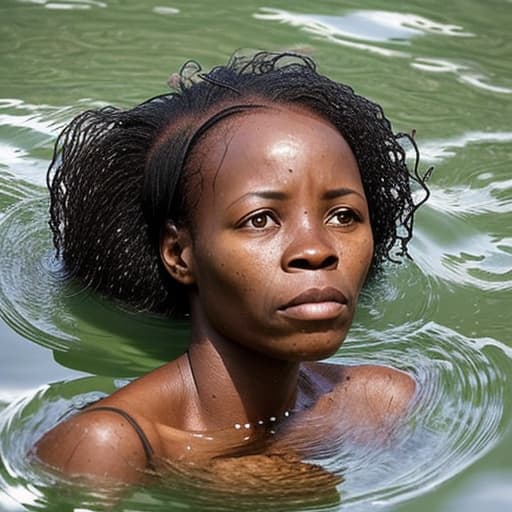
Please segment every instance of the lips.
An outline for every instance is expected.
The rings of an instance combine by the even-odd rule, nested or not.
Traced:
[[[285,304],[278,309],[281,314],[291,318],[302,320],[328,320],[338,317],[346,307],[348,302],[344,294],[335,288],[331,287],[321,289],[317,288],[309,289],[301,293]]]
[[[322,289],[314,288],[304,291],[289,302],[279,308],[280,310],[303,304],[310,303],[336,302],[347,305],[347,300],[343,293],[332,287],[328,287]]]

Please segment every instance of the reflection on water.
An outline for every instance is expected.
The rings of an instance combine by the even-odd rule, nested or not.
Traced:
[[[146,372],[176,357],[186,349],[187,332],[179,321],[174,328],[164,319],[132,314],[99,297],[90,296],[87,291],[65,279],[60,263],[54,258],[47,218],[48,201],[46,195],[24,200],[10,210],[1,221],[0,234],[0,314],[4,321],[26,338],[55,351],[55,359],[62,364],[82,371],[105,375],[130,376]],[[150,336],[148,326],[152,328]]]
[[[443,280],[451,279],[450,266],[445,263],[451,247],[471,254],[477,247],[479,256],[468,257],[468,264],[485,261],[487,257],[482,243],[467,237],[469,226],[452,230],[464,229],[461,240],[450,236],[447,243],[440,240],[425,242],[424,237],[437,231],[419,228],[416,259],[423,272],[417,273],[413,264],[391,270],[383,283],[371,283],[363,295],[357,323],[348,342],[334,359],[345,364],[368,363],[388,364],[412,372],[420,386],[409,422],[394,434],[392,444],[382,446],[358,446],[341,439],[312,461],[331,475],[338,475],[342,480],[335,494],[325,492],[298,498],[291,493],[287,502],[281,495],[275,506],[295,507],[299,498],[302,510],[318,507],[335,508],[372,503],[393,503],[423,492],[460,471],[492,447],[510,421],[511,411],[504,408],[504,395],[511,385],[512,349],[491,338],[470,338],[435,322],[424,322],[432,303],[436,301],[435,288],[428,284],[434,275]],[[43,197],[21,201],[0,222],[0,308],[4,320],[27,338],[54,350],[56,359],[77,369],[110,375],[131,375],[142,372],[177,355],[186,345],[186,326],[177,324],[172,335],[170,326],[161,320],[133,316],[127,329],[122,327],[130,317],[127,313],[72,286],[62,279],[59,264],[53,259],[46,221],[47,199]],[[19,502],[27,505],[46,500],[57,482],[36,467],[27,455],[36,439],[66,414],[110,392],[126,382],[103,378],[91,378],[52,384],[8,406],[1,414],[0,440],[3,463],[0,473],[3,489]],[[200,490],[213,482],[193,471],[189,476],[184,472],[176,482],[171,479],[124,498],[126,507],[142,507],[146,502],[186,504],[206,510],[218,507],[238,509],[245,503],[249,509],[256,509],[257,498],[235,493],[229,497],[217,484],[211,491]],[[438,226],[453,218],[449,201],[435,201],[428,207],[441,218],[431,221]],[[392,318],[392,312],[382,307],[389,304],[400,309],[400,324],[394,327],[371,329],[362,325]],[[471,273],[462,260],[453,264],[454,281],[469,280]],[[411,291],[417,285],[423,290],[422,302],[416,301],[416,310],[407,309]],[[90,496],[82,489],[84,500],[94,509],[104,498]],[[317,484],[318,474],[312,471],[309,481],[300,482],[311,489]],[[153,358],[141,339],[153,339]],[[166,346],[170,336],[175,341],[174,353]],[[288,474],[281,485],[293,485],[294,479]],[[50,499],[64,506],[66,497]],[[493,281],[472,282],[482,288]],[[106,318],[109,326],[106,332],[101,318]],[[405,279],[410,285],[405,288],[398,284]],[[496,246],[489,240],[489,250],[496,251]],[[506,287],[507,280],[496,285]]]
[[[342,16],[327,16],[323,15],[294,13],[284,10],[268,8],[261,8],[259,13],[253,15],[258,20],[277,21],[299,27],[312,34],[327,37],[347,37],[359,40],[382,42],[403,42],[410,38],[427,33],[432,33],[442,35],[470,37],[474,35],[463,31],[462,27],[456,25],[442,24],[422,16],[387,11],[365,10],[350,12]]]
[[[99,7],[103,8],[107,7],[107,3],[96,0],[70,0],[66,1],[44,0],[17,0],[24,3],[30,3],[42,6],[48,9],[65,10],[85,10],[90,9],[94,7]]]
[[[456,155],[456,150],[464,148],[471,144],[500,143],[508,143],[512,142],[512,132],[493,132],[474,131],[464,133],[461,135],[447,139],[424,141],[421,146],[422,161],[437,163],[442,162],[446,159]],[[498,187],[498,184],[493,185]]]
[[[262,7],[254,16],[257,20],[285,23],[293,27],[297,27],[313,36],[336,44],[386,57],[410,59],[412,68],[434,73],[445,72],[453,73],[461,81],[475,87],[497,93],[512,94],[512,88],[488,83],[488,76],[472,69],[467,64],[442,58],[433,58],[422,55],[415,55],[409,51],[395,49],[383,43],[405,43],[411,38],[429,34],[437,36],[466,37],[475,37],[473,33],[464,31],[463,27],[451,24],[441,24],[425,17],[413,14],[386,11],[364,10],[352,11],[342,16],[329,16],[314,14],[295,13],[287,10]],[[458,60],[463,60],[461,55]]]
[[[488,84],[488,78],[483,74],[474,72],[466,65],[457,63],[442,59],[437,59],[421,57],[415,59],[411,64],[412,67],[419,70],[437,73],[453,73],[460,81],[481,89],[492,92],[499,93],[508,94],[512,93],[512,87],[507,87],[498,85]]]
[[[403,26],[400,20],[396,20],[391,16],[386,16],[381,20],[375,11],[359,12],[348,14],[344,16],[325,16],[300,14],[278,9],[261,8],[259,13],[254,14],[254,18],[265,21],[277,21],[288,24],[294,27],[298,27],[314,36],[324,39],[330,42],[349,47],[388,57],[407,57],[408,53],[405,52],[367,43],[357,42],[362,40],[371,42],[392,41],[406,39],[419,31]],[[393,20],[390,25],[389,20]]]
[[[175,15],[180,13],[180,10],[176,8],[172,7],[164,6],[156,6],[153,8],[153,12],[157,14],[171,15]]]

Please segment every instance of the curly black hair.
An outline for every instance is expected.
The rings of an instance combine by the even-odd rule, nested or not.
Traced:
[[[169,80],[175,91],[152,98],[131,109],[123,110],[111,106],[85,112],[73,119],[57,139],[47,178],[50,192],[50,222],[55,246],[68,272],[90,287],[142,310],[174,315],[186,314],[188,307],[185,289],[170,277],[163,267],[159,250],[162,228],[170,219],[177,224],[187,222],[193,192],[187,184],[192,171],[193,150],[204,135],[221,120],[258,107],[276,104],[301,106],[324,118],[338,130],[351,147],[359,167],[368,203],[375,247],[372,267],[374,271],[384,261],[407,255],[407,245],[412,236],[413,218],[416,209],[428,196],[426,177],[418,175],[418,152],[413,139],[408,137],[417,153],[412,173],[407,168],[405,151],[399,140],[407,135],[394,133],[380,106],[357,94],[349,87],[319,74],[311,58],[294,54],[260,52],[250,57],[234,56],[226,66],[214,67],[209,73],[202,73],[198,64],[191,61]],[[426,192],[422,201],[415,203],[411,193],[411,181],[417,182]]]

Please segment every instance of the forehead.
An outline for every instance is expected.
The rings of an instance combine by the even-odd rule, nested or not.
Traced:
[[[200,144],[195,156],[197,165],[201,171],[201,177],[204,184],[210,183],[216,189],[225,182],[242,180],[247,183],[265,180],[280,179],[281,171],[293,172],[294,166],[308,164],[312,174],[319,175],[329,170],[340,177],[348,170],[356,170],[356,181],[360,180],[359,172],[355,158],[349,146],[336,127],[318,115],[303,108],[292,106],[270,106],[248,111],[226,118],[211,129]],[[328,162],[329,169],[323,167]]]

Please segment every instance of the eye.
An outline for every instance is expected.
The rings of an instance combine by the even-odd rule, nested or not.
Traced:
[[[274,227],[279,225],[274,216],[271,212],[257,212],[244,220],[239,227],[244,227],[258,229],[263,229],[271,227]]]
[[[249,222],[252,227],[259,228],[263,228],[267,225],[269,218],[268,214],[259,214],[254,216],[249,220]]]
[[[333,225],[337,226],[346,227],[351,225],[355,222],[359,222],[361,220],[359,215],[355,211],[350,208],[346,207],[338,208],[338,209],[331,213],[327,220],[327,223]]]

